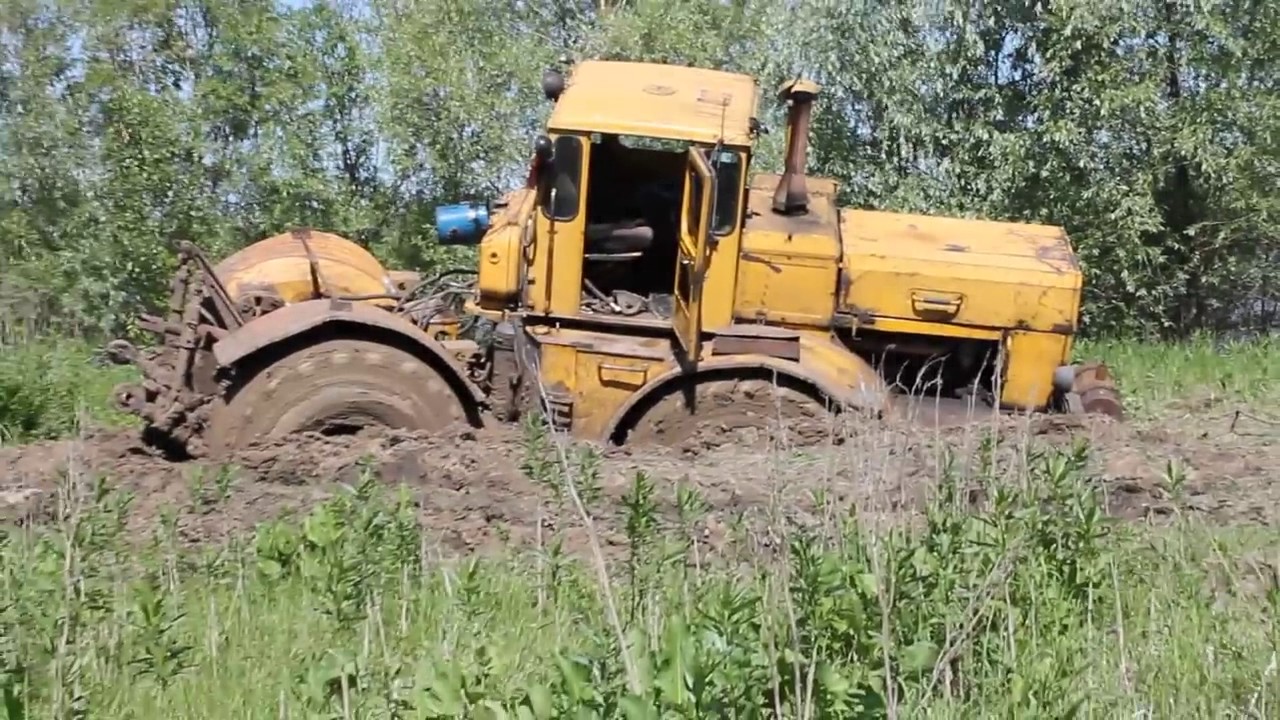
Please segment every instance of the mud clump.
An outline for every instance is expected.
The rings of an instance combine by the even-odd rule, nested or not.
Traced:
[[[783,447],[705,442],[696,447],[666,450],[643,446],[602,449],[596,479],[599,499],[589,507],[603,546],[622,546],[622,501],[640,471],[653,481],[660,514],[674,525],[676,484],[695,489],[709,510],[698,532],[711,544],[731,526],[766,529],[779,523],[817,524],[851,511],[887,518],[916,514],[943,473],[973,474],[980,448],[995,431],[1000,467],[1015,474],[1029,444],[1066,448],[1083,439],[1090,444],[1090,475],[1106,492],[1110,513],[1133,521],[1160,522],[1188,512],[1222,524],[1273,524],[1280,520],[1280,491],[1270,482],[1280,464],[1280,438],[1228,431],[1229,417],[1218,432],[1212,420],[1192,428],[1175,424],[1139,425],[1092,419],[1041,417],[936,429],[876,428],[845,437],[839,445]],[[555,488],[529,478],[522,468],[527,451],[518,429],[460,429],[432,436],[404,432],[367,430],[350,436],[301,435],[252,447],[224,463],[170,461],[142,443],[135,431],[96,431],[77,439],[0,448],[0,523],[38,524],[57,518],[60,491],[71,477],[83,488],[100,479],[132,496],[129,526],[148,535],[160,515],[173,513],[181,540],[193,542],[219,540],[281,515],[303,512],[371,471],[384,483],[409,489],[425,527],[442,548],[465,551],[505,544],[534,544],[551,529],[560,530],[570,547],[588,542],[576,511]]]

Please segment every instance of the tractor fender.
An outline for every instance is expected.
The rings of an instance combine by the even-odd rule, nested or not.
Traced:
[[[219,367],[234,366],[270,348],[282,347],[300,337],[313,333],[323,336],[334,334],[368,335],[375,334],[385,337],[389,342],[399,344],[432,365],[461,398],[469,398],[478,404],[485,399],[479,388],[467,381],[466,376],[445,346],[402,317],[368,304],[332,299],[315,299],[288,305],[251,321],[212,345],[212,352]]]
[[[738,371],[767,371],[809,386],[836,403],[886,416],[891,410],[889,390],[878,372],[862,358],[841,346],[804,336],[800,338],[800,359],[796,360],[755,353],[713,356],[699,363],[691,375],[673,361],[663,365],[663,370],[628,398],[609,420],[602,433],[602,439],[607,442],[630,420],[633,412],[647,401],[660,396],[685,377],[717,376]]]

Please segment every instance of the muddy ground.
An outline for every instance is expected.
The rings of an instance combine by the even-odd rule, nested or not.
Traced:
[[[944,430],[875,428],[851,435],[842,445],[786,449],[722,443],[713,431],[685,449],[606,449],[597,472],[601,494],[591,507],[605,548],[620,546],[622,502],[638,470],[652,479],[663,517],[675,519],[675,485],[685,483],[699,491],[710,511],[696,532],[713,545],[744,524],[765,533],[781,519],[812,525],[854,508],[866,517],[888,519],[913,516],[943,473],[941,447],[953,447],[954,472],[971,474],[982,435],[995,429],[1003,462],[1016,464],[1015,451],[1029,442],[1067,447],[1078,437],[1091,442],[1091,475],[1107,492],[1112,513],[1134,521],[1163,522],[1180,510],[1219,524],[1275,524],[1280,518],[1277,486],[1271,481],[1280,467],[1280,427],[1264,418],[1222,410],[1216,414],[1148,423],[1058,417],[1008,418]],[[442,551],[488,549],[504,544],[533,545],[552,528],[562,529],[571,545],[582,545],[586,537],[576,512],[557,508],[555,490],[529,478],[521,467],[529,456],[520,430],[461,430],[433,438],[391,431],[339,438],[301,437],[242,453],[224,473],[226,496],[220,496],[217,465],[166,460],[146,448],[132,431],[98,431],[76,440],[0,448],[0,523],[45,523],[57,516],[59,489],[73,476],[84,486],[97,477],[134,495],[130,522],[140,530],[153,526],[161,513],[176,513],[179,536],[190,542],[216,541],[290,511],[302,511],[359,477],[362,458],[369,458],[385,483],[408,487]],[[1185,479],[1180,494],[1170,492],[1170,462]]]

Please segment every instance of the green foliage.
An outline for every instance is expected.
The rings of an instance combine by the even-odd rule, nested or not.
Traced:
[[[619,633],[610,628],[592,572],[576,561],[561,562],[553,574],[520,551],[447,563],[421,552],[432,529],[419,526],[409,498],[389,496],[370,475],[304,516],[262,525],[251,543],[181,552],[165,527],[147,544],[127,535],[131,497],[69,477],[60,491],[55,524],[0,536],[0,682],[10,716],[253,717],[519,718],[884,717],[890,712],[936,716],[1057,717],[1145,713],[1226,716],[1271,708],[1276,688],[1266,668],[1277,641],[1276,578],[1221,594],[1222,580],[1242,571],[1230,558],[1276,546],[1274,532],[1250,541],[1183,523],[1164,535],[1116,525],[1105,517],[1098,488],[1085,473],[1088,448],[1052,452],[1030,445],[1021,457],[979,463],[966,475],[947,459],[922,526],[872,527],[853,515],[809,527],[783,523],[768,530],[783,542],[762,547],[746,534],[732,539],[744,563],[696,561],[705,505],[682,489],[678,516],[660,515],[653,500],[654,479],[636,476],[626,506],[626,571],[608,579],[630,602]]]
[[[81,425],[81,421],[119,425],[129,422],[128,416],[108,405],[114,384],[131,379],[131,371],[117,367],[93,367],[94,354],[88,345],[78,340],[42,340],[42,341],[10,345],[0,342],[0,445],[72,435]]]
[[[15,297],[61,331],[126,331],[135,312],[158,301],[172,267],[174,241],[193,238],[217,255],[299,223],[357,238],[388,262],[422,268],[466,256],[435,245],[431,211],[438,202],[493,195],[521,179],[533,132],[549,108],[538,92],[538,75],[560,55],[693,63],[754,73],[762,82],[765,124],[781,129],[772,88],[800,71],[823,83],[812,148],[813,170],[842,180],[845,200],[863,206],[1051,222],[1069,228],[1086,270],[1088,330],[1172,334],[1248,321],[1275,302],[1280,197],[1276,193],[1280,135],[1280,10],[1268,3],[1069,0],[1048,5],[890,2],[796,3],[756,0],[711,4],[681,0],[543,4],[492,0],[404,4],[385,0],[181,0],[173,3],[12,0],[0,13],[0,174],[0,305]],[[781,132],[766,135],[757,165],[775,169],[780,156]]]
[[[1260,407],[1265,415],[1280,397],[1280,360],[1277,341],[1269,337],[1246,340],[1216,338],[1201,332],[1185,341],[1174,343],[1109,340],[1087,341],[1076,348],[1078,359],[1105,357],[1124,395],[1127,409],[1141,417],[1186,413],[1199,414]]]

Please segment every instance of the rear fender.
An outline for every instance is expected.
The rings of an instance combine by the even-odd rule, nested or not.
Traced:
[[[373,335],[411,352],[432,366],[464,400],[470,399],[469,407],[484,401],[484,394],[468,380],[464,369],[444,345],[429,336],[404,318],[372,305],[330,299],[316,299],[289,305],[253,320],[215,343],[212,350],[219,367],[241,366],[296,346],[335,336],[358,337]]]
[[[739,372],[745,373],[765,371],[804,385],[836,404],[885,416],[891,412],[891,395],[879,373],[862,358],[840,345],[810,336],[802,336],[798,338],[800,349],[799,360],[757,353],[713,356],[699,363],[693,377],[721,377]],[[676,362],[666,363],[656,377],[631,396],[614,414],[602,433],[602,440],[609,441],[632,421],[637,411],[672,388],[686,373]]]

